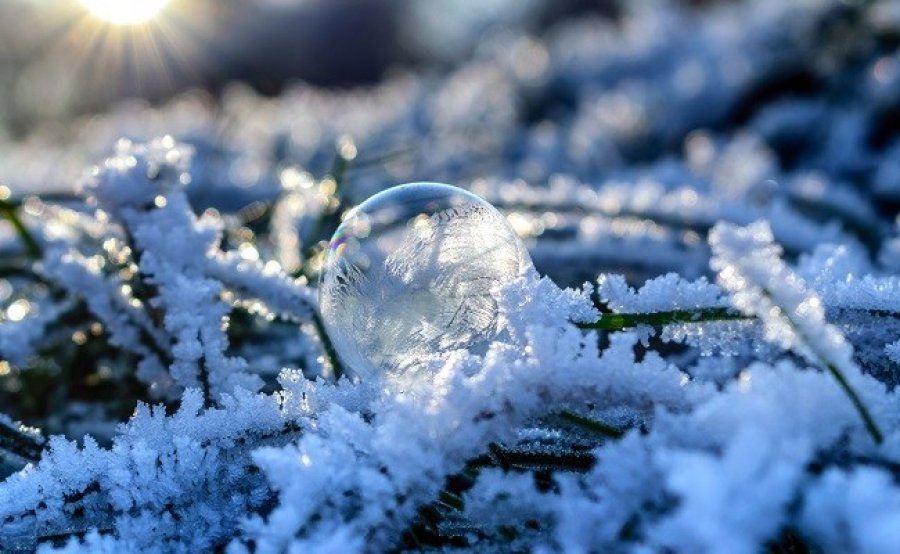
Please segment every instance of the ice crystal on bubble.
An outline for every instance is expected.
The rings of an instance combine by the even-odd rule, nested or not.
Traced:
[[[472,194],[452,186],[433,183],[413,183],[392,188],[369,199],[347,215],[330,242],[320,293],[320,305],[327,328],[341,358],[357,376],[365,377],[379,371],[399,370],[436,353],[459,348],[482,354],[501,331],[499,309],[491,290],[516,278],[531,265],[527,252],[502,215],[488,203]]]

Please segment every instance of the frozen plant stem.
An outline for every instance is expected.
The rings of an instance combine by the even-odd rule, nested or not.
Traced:
[[[580,329],[594,329],[608,331],[617,331],[631,328],[641,325],[647,325],[658,327],[670,324],[741,320],[752,320],[756,318],[736,313],[728,308],[704,308],[696,310],[676,310],[660,312],[638,313],[604,313],[597,321],[588,323],[575,323]],[[845,393],[860,416],[868,432],[877,444],[883,443],[883,435],[868,409],[840,369],[817,353],[818,364],[832,375]],[[811,344],[788,316],[787,320],[796,333],[801,336],[806,344]],[[762,292],[768,296],[767,291]]]
[[[0,217],[4,218],[12,225],[22,241],[28,255],[32,259],[39,259],[42,255],[42,250],[39,244],[35,238],[25,225],[19,216],[16,205],[5,200],[0,200]]]
[[[575,323],[580,329],[594,329],[608,331],[615,331],[627,329],[642,325],[647,325],[658,327],[671,324],[737,320],[750,320],[754,318],[736,313],[728,308],[704,308],[696,310],[676,310],[659,312],[639,313],[604,313],[597,321],[588,323]]]
[[[475,467],[493,466],[505,469],[513,468],[526,469],[551,469],[557,471],[567,471],[582,472],[590,470],[596,462],[595,456],[588,452],[571,451],[561,452],[553,452],[526,450],[505,447],[497,443],[490,443],[489,448],[489,455],[483,460],[473,460]]]
[[[322,236],[328,226],[329,221],[337,216],[339,220],[342,206],[341,190],[346,172],[352,159],[345,156],[339,148],[336,154],[331,170],[326,178],[333,181],[334,188],[330,196],[337,202],[333,205],[329,205],[330,201],[323,208],[316,221],[311,237],[311,245],[306,249],[304,259],[309,260],[321,254],[320,244],[328,242],[328,237]]]
[[[820,360],[847,395],[862,419],[867,430],[877,445],[883,443],[883,435],[867,408],[841,371],[833,364],[829,363],[825,363]]]
[[[21,431],[12,421],[0,415],[0,451],[5,450],[12,453],[26,461],[33,462],[38,461],[45,446],[45,442],[42,436]]]
[[[336,351],[326,329],[323,321],[318,311],[314,310],[312,317],[312,322],[322,343],[323,349],[332,366],[335,380],[338,380],[344,373],[344,369],[340,361]]]
[[[442,490],[439,495],[439,502],[443,505],[453,510],[461,512],[465,509],[464,500],[458,495],[446,490]]]
[[[22,277],[40,283],[47,284],[43,276],[36,273],[29,267],[23,267],[0,265],[0,279],[3,279],[13,277]]]
[[[860,416],[868,432],[876,444],[881,444],[883,440],[883,435],[867,408],[842,371],[815,348],[815,343],[809,340],[803,330],[789,315],[784,315],[785,319],[794,331],[813,353],[819,366],[827,370],[835,379],[845,393]],[[761,286],[761,294],[772,300],[770,291]]]
[[[415,154],[415,148],[410,145],[401,145],[400,147],[371,156],[367,158],[358,158],[354,159],[353,167],[344,169],[350,171],[363,169],[368,167],[385,165],[385,163],[402,156],[411,156]]]
[[[616,439],[620,438],[624,435],[624,431],[602,422],[576,413],[568,410],[563,410],[557,414],[563,420],[593,433],[601,435],[612,439]]]

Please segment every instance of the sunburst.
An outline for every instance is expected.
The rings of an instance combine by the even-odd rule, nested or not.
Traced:
[[[82,4],[94,17],[110,24],[125,25],[137,25],[146,23],[154,19],[168,4],[170,0],[81,0]]]
[[[60,22],[58,35],[48,45],[45,55],[50,59],[64,59],[73,74],[79,98],[94,99],[94,110],[101,103],[122,96],[165,97],[188,84],[200,82],[215,66],[213,33],[218,21],[217,3],[170,0],[77,0],[65,14],[60,14],[65,20]]]

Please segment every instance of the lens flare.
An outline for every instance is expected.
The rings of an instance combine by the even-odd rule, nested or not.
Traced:
[[[121,25],[136,25],[148,22],[152,19],[168,4],[169,0],[80,0],[86,9],[96,18],[109,23]]]

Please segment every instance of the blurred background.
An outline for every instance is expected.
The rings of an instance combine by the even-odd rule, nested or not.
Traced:
[[[19,136],[40,121],[59,121],[76,114],[101,111],[117,99],[135,97],[158,102],[185,90],[200,88],[215,96],[230,82],[241,81],[265,95],[277,95],[289,82],[300,81],[327,87],[343,87],[375,83],[394,70],[438,70],[450,68],[472,55],[483,35],[501,32],[539,32],[561,19],[586,14],[614,16],[616,10],[612,0],[460,0],[431,2],[414,0],[4,0],[0,4],[0,114],[8,131]]]

